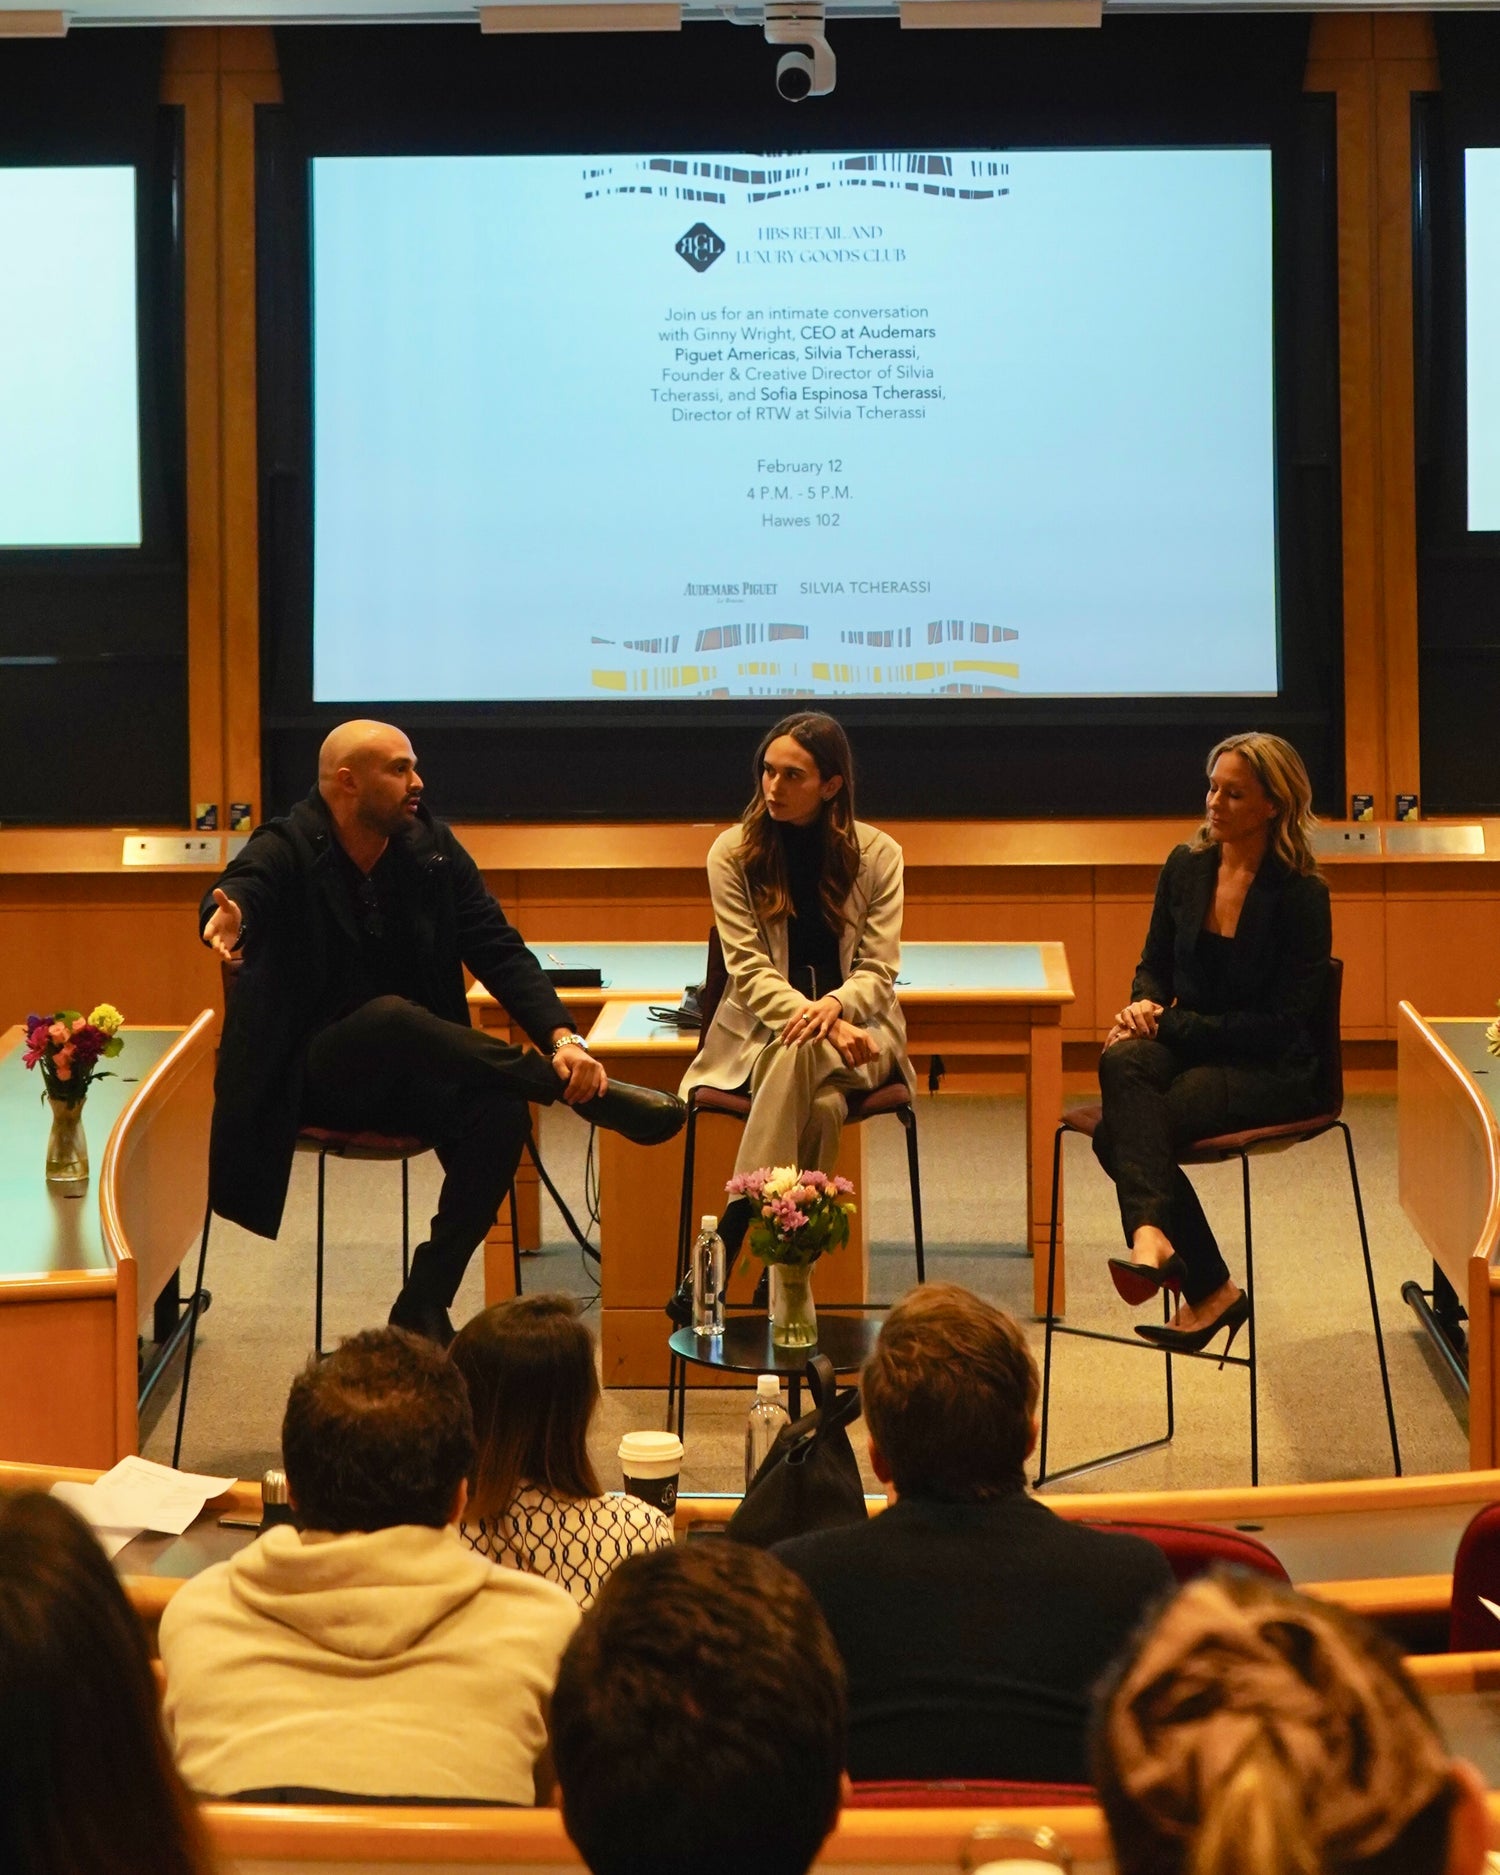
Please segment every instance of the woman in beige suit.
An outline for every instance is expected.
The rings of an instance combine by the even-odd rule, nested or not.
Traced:
[[[898,1071],[914,1086],[905,1054],[905,1028],[896,996],[903,900],[903,856],[894,839],[854,818],[852,756],[840,724],[822,713],[804,712],[780,720],[762,740],[755,757],[756,790],[739,825],[718,836],[707,857],[710,893],[729,980],[704,1040],[680,1087],[684,1096],[697,1085],[751,1092],[752,1104],[736,1160],[736,1172],[781,1165],[833,1170],[846,1109],[845,1090],[877,1088]],[[719,1226],[731,1258],[743,1238],[749,1208],[742,1199],[729,1204]]]

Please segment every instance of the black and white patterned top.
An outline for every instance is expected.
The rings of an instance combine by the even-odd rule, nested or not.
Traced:
[[[590,1498],[562,1498],[540,1487],[523,1487],[507,1512],[502,1518],[462,1524],[461,1532],[470,1547],[501,1565],[541,1576],[562,1586],[581,1608],[589,1608],[612,1569],[630,1555],[671,1547],[674,1540],[672,1521],[656,1508],[632,1496],[606,1495]]]

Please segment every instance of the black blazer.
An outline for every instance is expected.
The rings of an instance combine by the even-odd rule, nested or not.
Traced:
[[[273,1238],[280,1227],[299,1124],[305,1059],[312,1036],[342,1008],[340,981],[361,939],[347,897],[334,873],[333,824],[316,789],[287,816],[261,825],[216,883],[240,908],[244,919],[243,964],[225,1018],[217,1069],[210,1149],[209,1193],[212,1210],[258,1234]],[[420,1002],[443,1019],[469,1027],[464,966],[496,997],[526,1033],[544,1049],[557,1029],[571,1027],[570,1017],[536,960],[487,889],[473,861],[446,825],[419,806],[413,825],[392,843],[399,891],[425,971]],[[215,908],[212,887],[200,905],[200,932]]]
[[[1216,844],[1198,850],[1182,844],[1170,854],[1159,876],[1149,932],[1132,988],[1132,1000],[1150,999],[1164,1006],[1157,1037],[1187,1063],[1228,1062],[1267,1067],[1304,1078],[1317,1073],[1319,1023],[1328,988],[1332,917],[1327,887],[1319,875],[1296,875],[1268,853],[1246,895],[1233,945],[1227,1013],[1206,1013],[1196,946],[1218,881],[1219,849]]]

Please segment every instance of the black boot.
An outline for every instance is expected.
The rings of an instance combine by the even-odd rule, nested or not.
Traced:
[[[680,1131],[686,1120],[686,1105],[677,1095],[629,1083],[611,1080],[606,1092],[576,1106],[573,1110],[590,1124],[614,1131],[636,1144],[649,1146],[667,1142]]]
[[[435,1257],[430,1243],[417,1246],[412,1258],[410,1275],[389,1313],[388,1324],[423,1336],[445,1350],[453,1342],[455,1331],[447,1309],[458,1284]]]
[[[414,1291],[410,1283],[402,1289],[388,1316],[388,1325],[410,1331],[433,1342],[445,1351],[454,1339],[455,1331],[447,1309],[433,1298]]]

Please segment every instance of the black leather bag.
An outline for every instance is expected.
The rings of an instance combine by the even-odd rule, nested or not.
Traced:
[[[863,1483],[847,1430],[860,1416],[861,1402],[857,1385],[839,1391],[832,1365],[824,1355],[816,1354],[807,1362],[806,1377],[814,1409],[782,1429],[725,1529],[726,1537],[765,1549],[784,1539],[866,1519]]]

